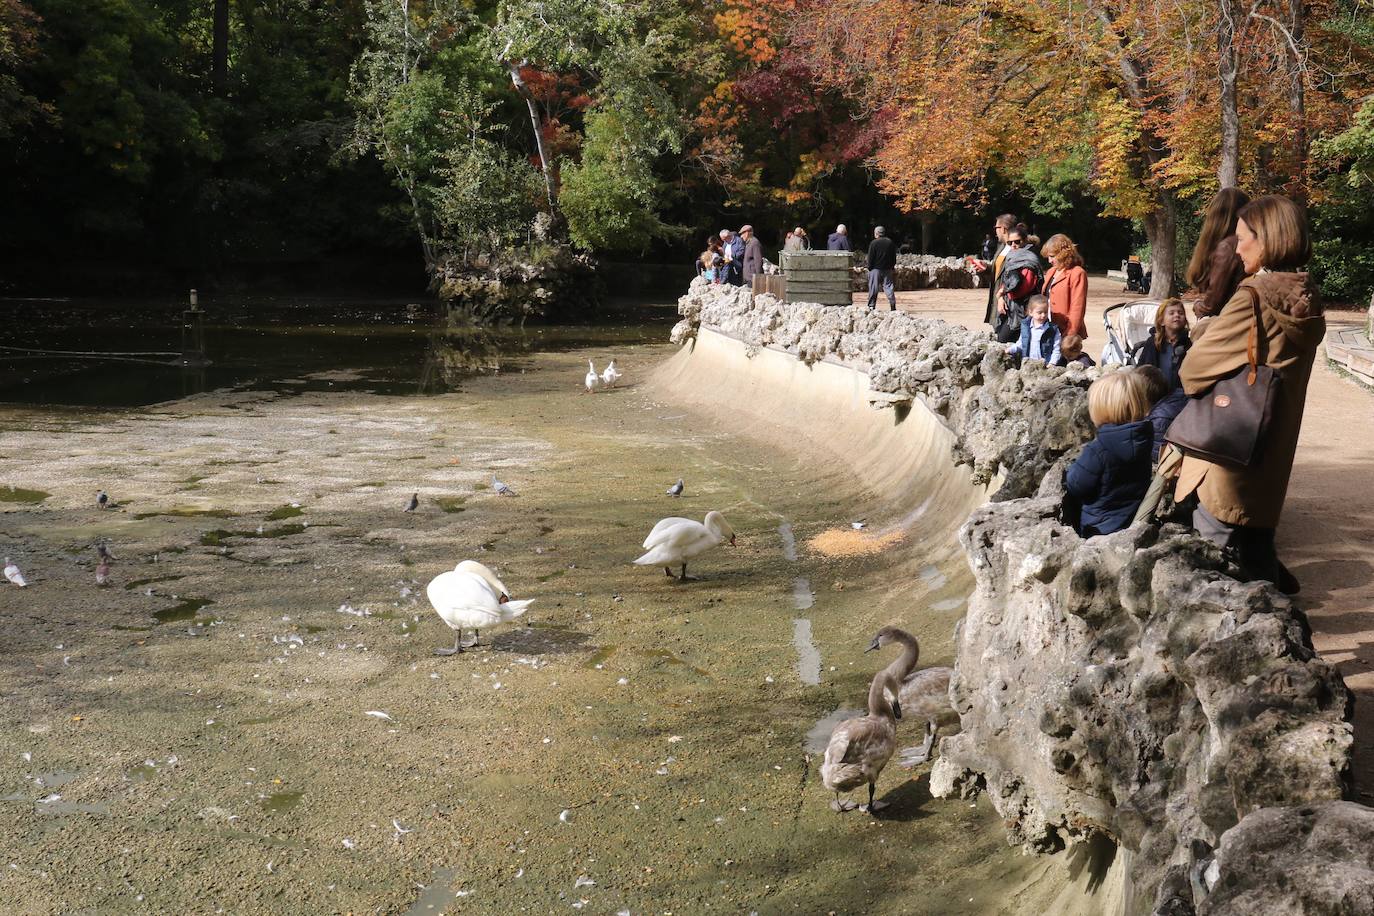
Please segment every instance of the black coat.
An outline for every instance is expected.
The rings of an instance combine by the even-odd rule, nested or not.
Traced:
[[[867,269],[888,270],[895,270],[897,250],[895,242],[886,236],[875,238],[869,247],[867,257]]]
[[[1153,365],[1160,369],[1171,390],[1182,386],[1179,374],[1179,369],[1191,345],[1190,338],[1186,329],[1181,331],[1177,343],[1173,346],[1171,359],[1165,357],[1168,352],[1167,344],[1163,352],[1156,346],[1153,332],[1137,347],[1133,354],[1133,365]]]

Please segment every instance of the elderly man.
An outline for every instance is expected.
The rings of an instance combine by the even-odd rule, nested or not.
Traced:
[[[803,227],[796,227],[788,236],[784,246],[784,250],[793,251],[800,251],[810,249],[809,239]]]
[[[739,236],[744,242],[744,248],[742,260],[742,283],[746,286],[751,286],[753,276],[764,273],[764,254],[760,240],[755,236],[752,225],[746,224],[739,230]]]
[[[827,249],[831,251],[852,251],[853,249],[850,241],[848,237],[847,227],[843,224],[839,224],[835,232],[830,234],[827,241]]]
[[[727,229],[722,229],[720,233],[723,255],[725,262],[725,282],[737,286],[742,285],[743,281],[742,273],[745,244],[738,235]]]
[[[886,236],[884,227],[878,225],[874,230],[874,238],[868,250],[867,258],[868,272],[868,308],[875,311],[880,285],[889,300],[890,310],[896,311],[894,276],[897,250],[894,242]]]

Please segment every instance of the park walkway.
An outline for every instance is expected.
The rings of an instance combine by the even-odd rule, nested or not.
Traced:
[[[1304,586],[1297,603],[1308,614],[1316,647],[1340,672],[1356,696],[1354,765],[1358,800],[1374,804],[1374,484],[1374,451],[1370,447],[1374,429],[1374,393],[1330,368],[1323,353],[1319,356],[1310,384],[1303,427],[1278,542],[1281,556]],[[982,327],[987,290],[928,290],[897,293],[898,308],[912,315],[942,319],[974,328]],[[1106,340],[1101,313],[1112,304],[1140,297],[1123,291],[1120,282],[1095,275],[1090,279],[1087,322],[1089,337],[1084,351],[1098,359]],[[1363,312],[1333,312],[1327,316],[1329,327],[1359,325],[1364,319]],[[855,294],[855,304],[866,304],[866,294]]]

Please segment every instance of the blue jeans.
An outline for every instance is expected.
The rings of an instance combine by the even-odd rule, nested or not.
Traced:
[[[894,271],[889,269],[868,269],[868,309],[875,309],[880,287],[887,297],[892,310],[896,308],[895,298]]]

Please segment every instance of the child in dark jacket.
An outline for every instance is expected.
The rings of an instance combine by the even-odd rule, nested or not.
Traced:
[[[1080,536],[1089,537],[1113,533],[1129,526],[1149,486],[1153,471],[1151,453],[1153,430],[1146,417],[1149,407],[1141,377],[1133,371],[1117,371],[1094,382],[1088,394],[1090,416],[1097,429],[1097,437],[1085,447],[1083,452],[1066,473],[1065,483],[1067,494],[1081,506],[1077,528]]]
[[[1182,388],[1171,388],[1162,371],[1154,365],[1145,364],[1136,366],[1131,370],[1140,375],[1144,385],[1147,398],[1151,406],[1147,419],[1151,423],[1153,432],[1152,461],[1158,461],[1168,428],[1190,400]]]

